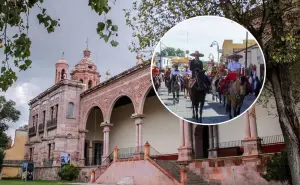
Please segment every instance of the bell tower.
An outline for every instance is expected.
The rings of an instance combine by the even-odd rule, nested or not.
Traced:
[[[69,66],[67,62],[64,58],[64,54],[63,52],[62,58],[55,64],[56,68],[55,84],[59,83],[61,80],[68,79],[68,72]]]

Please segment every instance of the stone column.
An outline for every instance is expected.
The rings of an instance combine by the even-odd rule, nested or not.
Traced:
[[[180,121],[180,126],[183,125],[182,127],[181,127],[183,131],[182,132],[184,136],[182,137],[184,140],[184,146],[178,148],[178,158],[177,162],[179,162],[181,164],[188,164],[192,159],[192,151],[191,140],[190,129],[191,123],[185,122],[183,119],[181,123]]]
[[[213,143],[213,130],[212,126],[208,126],[209,132],[209,149],[213,149],[214,148]]]
[[[84,149],[85,151],[85,138],[86,132],[89,132],[86,130],[79,130],[79,148],[78,146],[79,150],[79,166],[83,167],[85,164]]]
[[[184,120],[179,119],[181,120],[179,120],[180,126],[180,133],[181,143],[180,147],[184,147],[185,146],[184,131]]]
[[[109,154],[109,137],[110,127],[114,126],[112,125],[114,124],[107,122],[109,121],[106,121],[100,124],[102,125],[99,126],[103,127],[104,136],[103,147],[103,154],[102,159],[103,163],[107,163],[110,162],[106,160]]]
[[[219,143],[218,138],[218,125],[213,125],[213,129],[214,143],[214,148],[218,148],[219,146],[217,145],[219,145],[218,141]]]
[[[210,144],[209,148],[208,153],[209,151],[209,158],[216,158],[217,156],[217,150],[218,152],[217,144],[218,140],[217,142],[217,125],[211,125],[213,126],[208,126],[209,130],[209,146]]]
[[[248,133],[245,133],[246,137],[242,142],[243,142],[243,145],[244,151],[243,155],[247,156],[252,155],[257,155],[261,153],[262,152],[261,147],[261,140],[258,136],[257,131],[256,118],[255,109],[255,105],[251,107],[249,112],[248,114],[248,120],[247,117],[245,119],[246,121],[250,120],[250,125],[247,123],[245,123],[245,127],[246,125],[245,131]],[[248,135],[248,139],[247,137]]]
[[[136,153],[140,153],[144,152],[142,150],[143,143],[142,136],[142,128],[143,118],[145,118],[145,116],[144,115],[135,113],[136,114],[134,114],[130,117],[135,120],[134,121],[136,125]]]
[[[249,117],[250,122],[251,138],[256,138],[258,137],[257,130],[256,117],[255,110],[255,106],[254,106],[250,108],[250,112]]]
[[[245,139],[249,139],[251,137],[250,130],[249,114],[249,113],[247,110],[244,114],[244,119],[245,133]]]

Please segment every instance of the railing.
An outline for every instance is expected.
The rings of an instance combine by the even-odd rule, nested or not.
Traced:
[[[47,123],[47,130],[55,129],[57,126],[57,119],[51,119],[53,120],[48,120]]]
[[[30,127],[29,130],[28,134],[30,135],[28,136],[32,136],[36,135],[36,127]]]
[[[268,136],[260,138],[262,139],[261,144],[264,145],[271,145],[275,144],[284,143],[284,139],[283,135],[275,135],[271,136]]]
[[[135,154],[143,154],[144,152],[144,146],[138,146],[140,147],[136,147],[122,148],[118,149],[118,159],[126,159],[131,158],[135,156]]]
[[[158,156],[159,156],[163,155],[156,150],[150,146],[150,158],[154,160],[158,165],[166,171],[172,176],[179,182],[181,182],[180,175],[180,168],[176,163],[176,161],[166,160],[160,160],[154,159]]]
[[[45,124],[44,123],[40,123],[38,127],[38,131],[41,133],[42,132],[44,132],[44,126]]]
[[[112,153],[105,158],[102,162],[100,166],[98,166],[95,170],[95,179],[96,181],[103,172],[104,174],[104,172],[112,162],[113,161],[114,153],[113,151]]]
[[[218,144],[219,148],[225,148],[238,147],[242,147],[242,141],[240,140],[236,140],[238,141],[234,141],[222,142]]]

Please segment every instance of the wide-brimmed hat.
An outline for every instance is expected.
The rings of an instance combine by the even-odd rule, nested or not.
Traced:
[[[184,65],[185,69],[186,68],[190,67],[188,65]]]
[[[173,66],[176,67],[177,66],[178,67],[179,66],[178,63],[174,63]]]
[[[244,57],[242,55],[234,54],[230,56],[229,57],[229,58],[234,59],[239,59]]]
[[[201,53],[198,51],[194,51],[196,52],[189,54],[192,56],[197,57],[195,56],[203,57],[205,55]]]
[[[157,64],[154,62],[152,65],[152,67],[157,67]]]

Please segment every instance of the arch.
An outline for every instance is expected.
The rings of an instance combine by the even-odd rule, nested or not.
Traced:
[[[61,72],[61,80],[62,80],[66,77],[64,76],[65,74],[65,69],[62,69]]]
[[[150,83],[148,87],[147,87],[145,92],[144,90],[143,96],[139,104],[139,108],[137,113],[143,114],[144,109],[144,105],[146,100],[149,93],[152,89],[154,90],[152,83]]]
[[[88,120],[89,115],[91,112],[95,107],[99,108],[104,118],[105,115],[102,108],[101,107],[101,106],[95,103],[94,103],[86,109],[89,110],[85,113],[84,113],[82,121],[80,125],[81,129],[85,130],[86,129],[86,125]]]
[[[83,79],[78,80],[82,83],[84,83]]]
[[[119,99],[120,101],[120,99],[125,97],[129,99],[130,99],[130,100],[133,105],[134,110],[136,113],[137,109],[133,100],[134,99],[129,96],[130,95],[124,94],[120,94],[120,95],[116,97],[112,100],[109,108],[108,111],[107,115],[106,116],[108,117],[103,118],[106,120],[104,121],[109,121],[110,123],[110,117],[111,119],[112,112],[115,106]]]
[[[69,102],[68,104],[68,108],[67,117],[72,118],[74,117],[74,103],[73,102]]]

